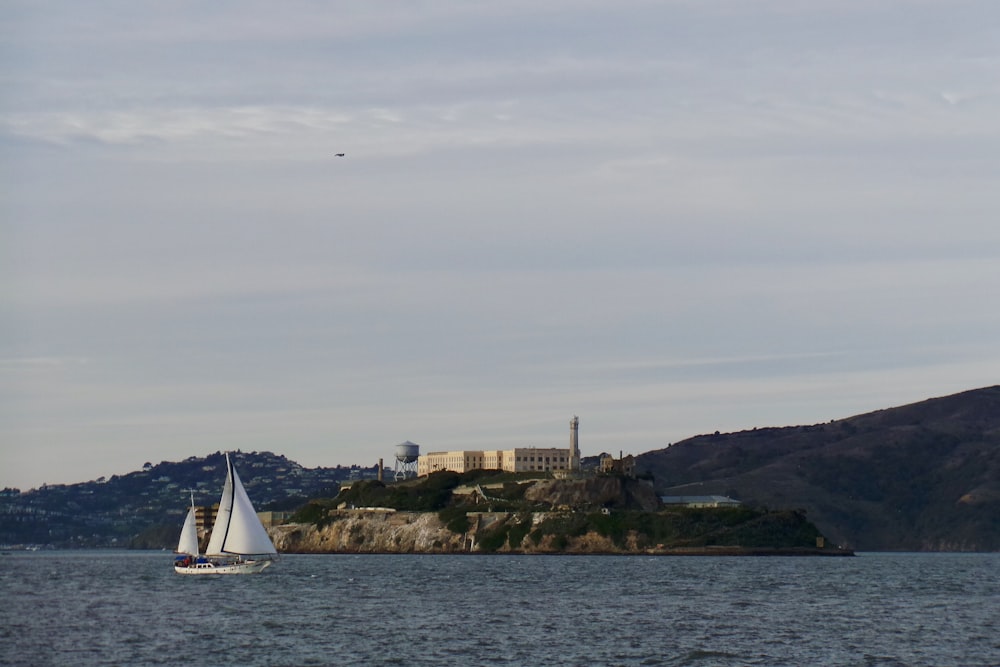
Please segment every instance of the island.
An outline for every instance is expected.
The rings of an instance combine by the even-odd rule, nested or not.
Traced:
[[[270,528],[277,549],[283,553],[533,554],[756,555],[851,556],[854,552],[831,545],[801,510],[750,507],[737,503],[692,502],[667,504],[657,496],[650,481],[621,474],[556,478],[488,470],[474,470],[463,473],[443,471],[400,483],[387,484],[373,479],[344,486],[336,497],[311,500],[283,524]]]

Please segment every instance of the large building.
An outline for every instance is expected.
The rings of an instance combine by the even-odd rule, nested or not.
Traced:
[[[570,448],[516,448],[508,450],[462,450],[442,452],[432,452],[418,456],[417,467],[417,476],[425,476],[437,471],[446,470],[460,473],[475,469],[493,469],[514,472],[536,472],[575,471],[580,469],[580,454],[578,440],[578,431],[579,419],[575,416],[570,423]]]

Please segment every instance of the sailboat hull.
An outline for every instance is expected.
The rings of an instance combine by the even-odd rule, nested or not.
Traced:
[[[194,575],[252,574],[261,572],[274,562],[270,558],[260,560],[247,560],[235,562],[214,563],[210,562],[193,564],[188,566],[175,565],[175,572],[179,574]]]

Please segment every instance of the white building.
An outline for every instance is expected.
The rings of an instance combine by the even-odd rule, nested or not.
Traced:
[[[580,469],[580,455],[578,441],[578,429],[579,419],[575,416],[570,423],[570,448],[516,448],[508,450],[462,450],[442,452],[432,452],[418,456],[417,469],[418,476],[425,476],[437,471],[446,470],[462,473],[474,469],[492,469],[513,472],[535,472],[574,471]]]

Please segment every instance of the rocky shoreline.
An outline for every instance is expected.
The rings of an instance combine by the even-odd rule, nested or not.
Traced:
[[[277,526],[271,529],[271,537],[280,552],[304,554],[476,554],[601,555],[690,556],[853,556],[853,552],[835,547],[701,546],[688,546],[665,544],[645,545],[639,535],[631,534],[618,542],[592,531],[579,535],[547,534],[536,540],[529,537],[527,529],[564,514],[557,512],[537,512],[527,516],[504,512],[470,512],[468,529],[460,533],[450,530],[435,512],[410,512],[371,508],[358,510],[334,510],[318,524],[297,523]],[[522,525],[521,536],[484,548],[484,543],[497,528],[505,525]]]

